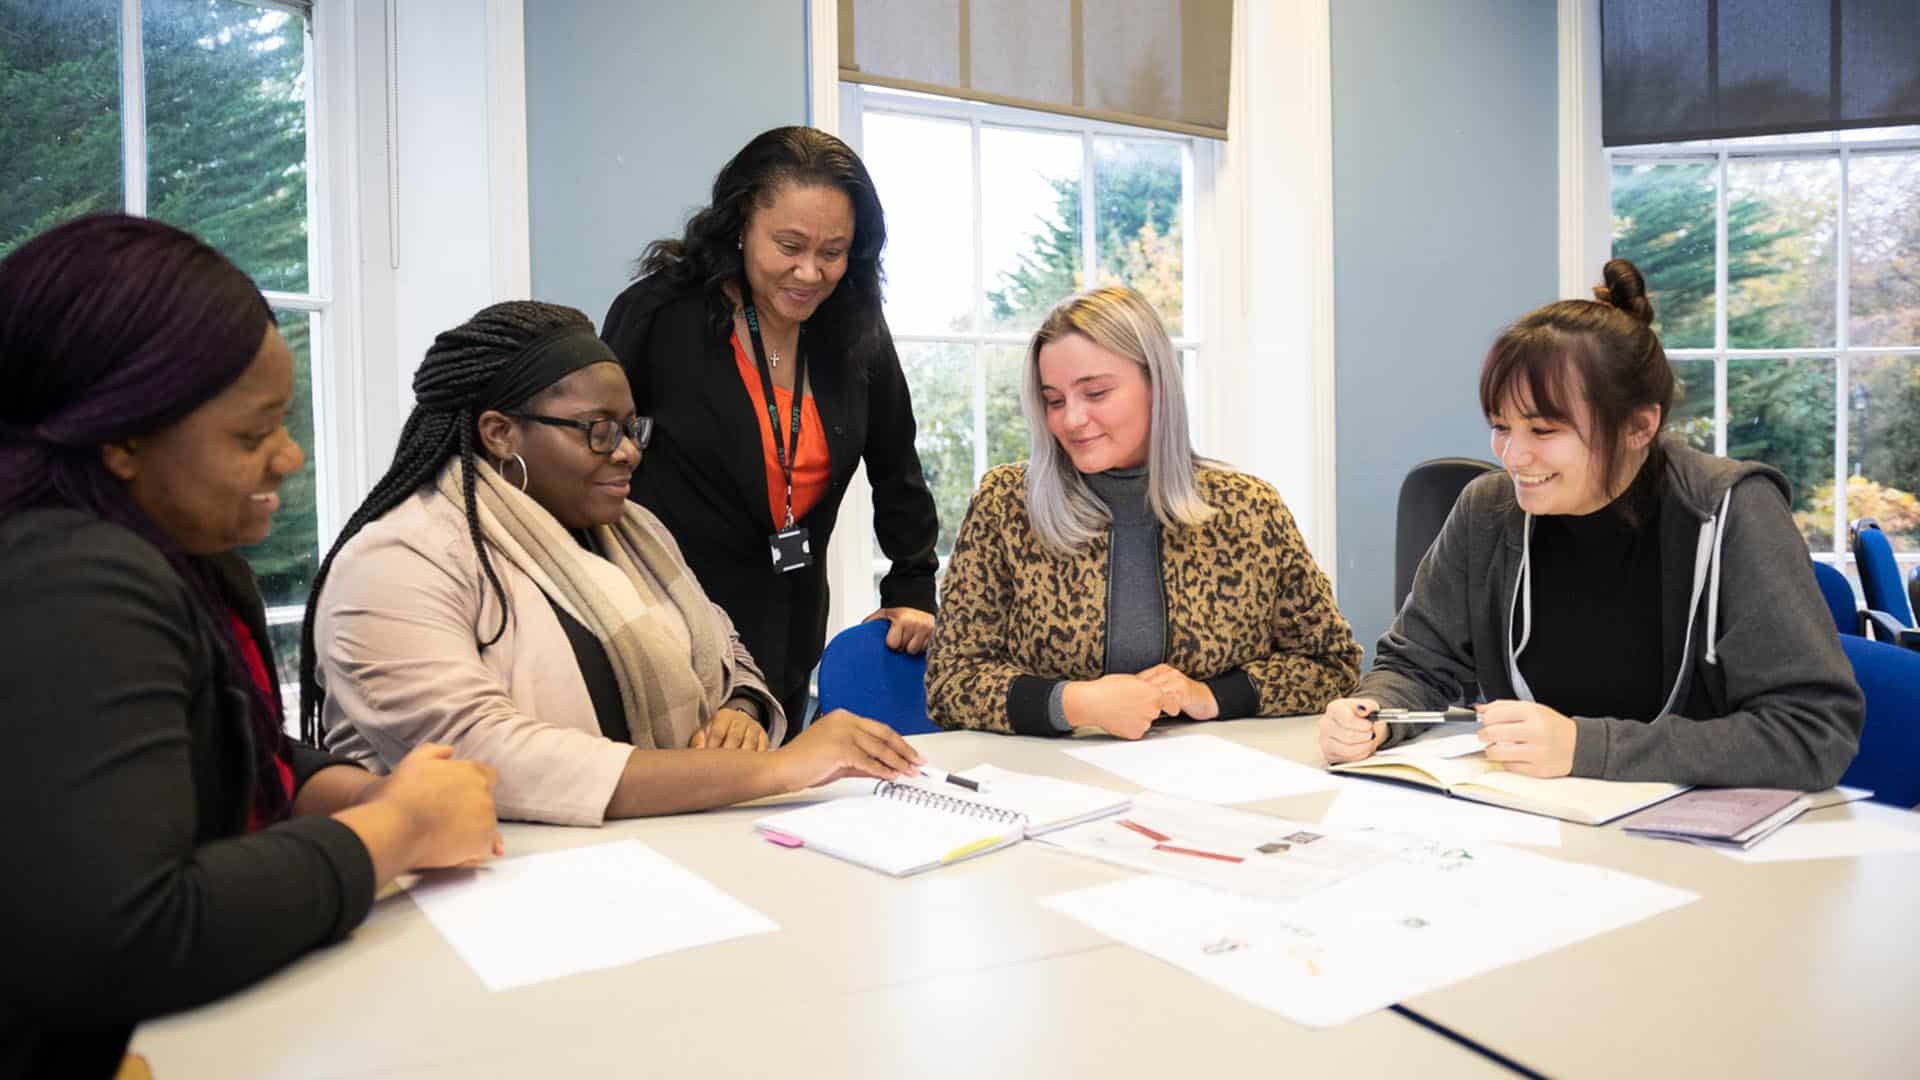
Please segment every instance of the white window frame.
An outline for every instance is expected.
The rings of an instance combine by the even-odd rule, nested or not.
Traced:
[[[1857,586],[1857,575],[1846,539],[1845,487],[1847,452],[1847,376],[1849,359],[1888,355],[1920,356],[1920,348],[1853,347],[1849,338],[1846,223],[1847,171],[1854,152],[1920,149],[1920,139],[1849,141],[1845,133],[1834,133],[1828,144],[1808,144],[1805,135],[1785,136],[1776,141],[1747,139],[1650,147],[1605,148],[1601,141],[1601,79],[1600,0],[1559,0],[1560,296],[1586,297],[1611,249],[1611,178],[1613,165],[1653,161],[1695,161],[1716,164],[1716,342],[1712,348],[1667,350],[1671,358],[1715,360],[1715,452],[1724,454],[1726,446],[1726,372],[1728,359],[1832,358],[1836,366],[1834,482],[1836,493],[1832,549],[1810,552],[1814,558],[1842,569]],[[1726,347],[1725,163],[1741,158],[1837,154],[1841,158],[1839,231],[1835,346],[1830,349],[1751,350]],[[1903,574],[1920,561],[1920,551],[1897,555]]]
[[[1920,152],[1920,138],[1846,140],[1844,133],[1833,133],[1825,143],[1810,143],[1804,134],[1772,140],[1747,138],[1684,144],[1607,148],[1603,153],[1609,176],[1616,165],[1703,164],[1714,167],[1716,240],[1714,344],[1710,347],[1667,348],[1670,359],[1714,361],[1714,453],[1724,456],[1727,451],[1728,399],[1728,366],[1730,360],[1780,360],[1804,358],[1831,360],[1835,364],[1834,455],[1832,479],[1835,493],[1831,548],[1813,555],[1850,571],[1852,559],[1847,540],[1848,510],[1844,494],[1848,477],[1849,367],[1852,360],[1885,356],[1920,357],[1920,341],[1906,346],[1856,346],[1851,342],[1850,289],[1849,169],[1855,153]],[[1836,341],[1833,347],[1763,349],[1731,347],[1728,340],[1728,167],[1730,163],[1789,160],[1836,161],[1839,165],[1836,216],[1838,270],[1835,293]],[[1903,568],[1920,562],[1920,551],[1900,555]]]
[[[995,104],[909,93],[851,83],[838,84],[839,134],[858,153],[864,154],[864,118],[871,113],[951,121],[968,124],[971,140],[973,251],[972,309],[969,329],[943,332],[893,331],[892,338],[899,345],[930,344],[955,345],[971,352],[973,368],[973,473],[969,486],[976,486],[989,467],[986,425],[986,349],[996,346],[1026,347],[1032,336],[1030,332],[991,332],[979,329],[986,323],[985,298],[990,282],[982,248],[982,130],[986,127],[1077,135],[1081,141],[1081,257],[1084,273],[1095,274],[1099,265],[1099,239],[1094,186],[1094,140],[1119,137],[1133,142],[1160,142],[1182,148],[1183,332],[1170,338],[1177,355],[1191,357],[1191,364],[1183,364],[1194,445],[1206,447],[1207,410],[1194,406],[1201,399],[1195,388],[1209,360],[1205,326],[1206,269],[1199,254],[1206,231],[1202,194],[1214,188],[1219,145],[1215,140]],[[834,579],[834,590],[859,589],[866,602],[876,602],[872,581],[890,568],[890,560],[874,551],[867,527],[853,546],[863,546],[869,575],[864,587]],[[870,492],[863,509],[871,516]]]
[[[308,90],[306,94],[308,286],[307,292],[261,291],[272,308],[315,316],[309,346],[315,445],[306,448],[314,461],[318,532],[315,540],[322,549],[336,529],[343,494],[342,449],[354,443],[353,430],[338,407],[343,387],[336,373],[343,351],[341,328],[353,305],[340,299],[335,254],[337,239],[331,196],[339,178],[331,170],[329,109],[321,107],[335,76],[328,61],[341,43],[322,34],[320,17],[309,5],[268,0],[236,0],[267,11],[278,11],[306,21],[303,43]],[[144,217],[148,210],[148,156],[143,23],[144,0],[122,0],[120,13],[121,117],[124,212]],[[302,621],[304,605],[279,605],[266,609],[269,628]]]

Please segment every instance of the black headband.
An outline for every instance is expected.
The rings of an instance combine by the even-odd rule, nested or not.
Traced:
[[[610,348],[587,327],[565,326],[548,331],[527,344],[493,376],[476,400],[476,412],[488,409],[505,409],[517,406],[576,370],[601,362],[618,362]]]

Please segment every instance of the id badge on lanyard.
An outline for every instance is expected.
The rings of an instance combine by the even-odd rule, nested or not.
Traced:
[[[749,299],[743,305],[757,366],[760,374],[777,459],[785,481],[785,523],[770,536],[770,552],[773,569],[780,573],[789,573],[811,566],[810,530],[795,525],[792,508],[793,458],[797,456],[801,428],[803,396],[805,384],[806,358],[804,347],[796,348],[791,415],[791,439],[784,438],[777,407],[777,400],[754,306]],[[789,441],[792,447],[792,457],[788,452]]]

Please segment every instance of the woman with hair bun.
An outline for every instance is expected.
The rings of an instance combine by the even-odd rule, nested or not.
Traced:
[[[872,491],[875,535],[891,566],[879,582],[880,608],[866,618],[889,621],[888,646],[911,653],[923,652],[933,629],[938,521],[915,447],[915,424],[909,390],[881,309],[881,255],[887,237],[882,207],[865,166],[844,142],[815,128],[781,127],[757,135],[718,172],[708,205],[691,215],[682,237],[655,240],[640,259],[641,278],[615,298],[601,333],[625,367],[637,403],[657,424],[648,466],[635,480],[633,498],[666,522],[707,592],[728,611],[796,732],[805,720],[811,673],[823,650],[828,616],[826,552],[848,484],[863,461]]]
[[[1331,703],[1320,723],[1321,750],[1330,762],[1354,761],[1405,737],[1408,730],[1376,716],[1383,707],[1430,709],[1462,703],[1464,685],[1479,685],[1480,738],[1489,758],[1518,774],[1820,790],[1837,782],[1857,751],[1864,705],[1808,566],[1808,550],[1792,519],[1787,480],[1773,467],[1708,455],[1659,434],[1671,407],[1676,379],[1656,334],[1645,282],[1631,261],[1613,259],[1594,299],[1553,302],[1521,318],[1496,338],[1481,367],[1479,396],[1503,472],[1470,483],[1416,572],[1412,590],[1353,697]]]
[[[1132,288],[1108,287],[1070,298],[1051,311],[1028,347],[1022,397],[1032,442],[1030,461],[991,469],[975,493],[949,564],[927,675],[929,715],[942,726],[1050,736],[1089,726],[1123,738],[1140,738],[1161,718],[1205,720],[1314,712],[1353,685],[1362,653],[1281,498],[1270,484],[1194,454],[1189,440],[1180,371],[1160,315]]]

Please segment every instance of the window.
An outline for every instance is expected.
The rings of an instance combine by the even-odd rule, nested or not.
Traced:
[[[261,582],[283,685],[297,682],[299,627],[321,535],[315,473],[326,468],[316,445],[314,370],[324,368],[332,306],[320,283],[326,280],[313,147],[313,44],[309,4],[227,0],[69,0],[49,5],[0,0],[0,256],[62,219],[115,210],[152,216],[195,232],[251,275],[268,298],[296,361],[296,395],[289,428],[309,454],[304,472],[286,481],[272,537],[245,552]]]
[[[860,151],[881,195],[887,213],[886,315],[913,394],[920,457],[940,515],[939,555],[948,557],[972,492],[987,468],[1029,457],[1029,436],[1019,400],[1026,345],[1050,307],[1078,290],[1115,282],[1135,286],[1163,314],[1190,378],[1202,343],[1192,258],[1197,169],[1212,169],[1213,145],[1209,140],[998,106],[842,83],[842,115],[849,141]]]
[[[1662,338],[1682,383],[1670,426],[1699,449],[1774,464],[1793,481],[1793,513],[1814,554],[1848,566],[1847,522],[1866,516],[1878,520],[1908,565],[1920,558],[1920,302],[1920,127],[1868,130],[1611,149],[1613,253],[1635,260],[1648,279]]]

